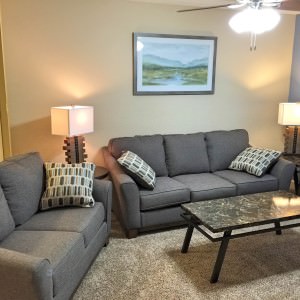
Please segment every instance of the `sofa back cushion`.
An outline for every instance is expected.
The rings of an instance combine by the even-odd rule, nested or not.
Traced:
[[[13,231],[15,227],[15,223],[12,216],[7,203],[5,196],[1,187],[0,188],[0,241],[4,239],[7,236]]]
[[[124,137],[111,139],[109,142],[108,148],[113,157],[117,159],[121,156],[123,152],[128,151],[128,150],[136,154],[150,166],[155,172],[157,176],[167,176],[168,174],[165,159],[165,153],[163,143],[163,139],[162,135],[150,135],[148,136],[144,136]]]
[[[243,129],[235,129],[237,130],[225,131],[214,131],[206,133],[206,138],[207,148],[210,166],[210,170],[213,172],[220,170],[224,170],[228,168],[232,160],[234,160],[239,153],[246,149],[249,145],[249,139],[248,132]]]
[[[24,224],[33,214],[37,212],[44,185],[44,176],[43,161],[37,152],[15,156],[0,163],[0,183],[12,215],[16,225]]]
[[[183,134],[165,135],[164,138],[165,146],[166,160],[168,171],[170,176],[174,176],[182,174],[191,174],[207,172],[209,171],[209,164],[204,133],[196,133],[194,134]]]

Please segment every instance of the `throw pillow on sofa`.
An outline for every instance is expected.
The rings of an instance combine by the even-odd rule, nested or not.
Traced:
[[[156,182],[156,175],[153,169],[144,161],[136,154],[130,151],[125,151],[117,160],[120,165],[123,166],[124,171],[130,176],[139,184],[144,188],[153,190]]]
[[[248,147],[237,156],[230,164],[229,169],[241,171],[245,171],[250,174],[257,176],[261,176],[265,174],[270,167],[280,158],[281,152],[279,151],[268,149],[262,149],[258,148]]]
[[[93,207],[95,202],[92,196],[93,183],[95,164],[86,162],[78,164],[54,163],[47,162],[49,163],[45,163],[47,181],[46,185],[46,189],[42,197],[40,205],[40,210],[45,210],[58,207],[72,206],[87,207]]]

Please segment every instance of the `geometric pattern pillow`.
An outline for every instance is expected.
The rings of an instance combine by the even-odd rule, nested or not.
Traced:
[[[257,176],[261,176],[265,174],[270,167],[280,158],[281,152],[279,151],[268,149],[264,149],[248,147],[237,156],[230,164],[229,169],[237,170],[241,171],[245,171],[250,174]]]
[[[87,162],[77,164],[57,163],[49,163],[45,163],[46,173],[46,189],[42,197],[40,205],[40,210],[45,210],[53,208],[69,206],[89,207],[93,207],[95,202],[92,196],[93,182],[95,168],[95,164]]]
[[[135,180],[138,184],[147,189],[149,189],[153,190],[156,182],[156,175],[154,170],[144,161],[137,155],[134,153],[130,151],[125,151],[117,160],[120,165],[123,166],[124,171]]]

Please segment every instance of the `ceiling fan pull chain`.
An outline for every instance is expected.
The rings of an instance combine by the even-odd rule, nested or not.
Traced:
[[[256,49],[256,36],[257,36],[255,32],[251,32],[250,35],[250,51],[255,51]]]
[[[256,44],[257,34],[255,33],[253,33],[254,37],[253,35],[253,51],[257,50],[256,49]]]

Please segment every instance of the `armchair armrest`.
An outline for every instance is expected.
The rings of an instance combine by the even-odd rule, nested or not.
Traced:
[[[110,181],[106,180],[101,180],[95,179],[94,182],[93,188],[93,192],[92,194],[96,202],[102,202],[104,206],[106,213],[105,219],[107,223],[108,228],[108,232],[110,232],[111,226],[111,220],[112,200],[112,184]]]
[[[11,250],[0,248],[0,299],[12,299],[16,300],[31,299],[42,299],[44,300],[53,299],[53,293],[52,270],[50,263],[47,259],[32,256]]]
[[[289,190],[291,181],[291,178],[292,180],[295,169],[295,164],[285,159],[281,158],[280,158],[270,171],[270,174],[278,178],[279,186],[278,188],[281,190]]]
[[[124,173],[124,172],[114,157],[110,153],[106,147],[103,148],[103,153],[107,168],[108,168],[114,187],[114,192],[116,196],[114,199],[114,210],[118,215],[123,226],[127,230],[133,229],[137,229],[141,227],[140,204],[140,198],[139,189],[137,185],[131,177]]]

